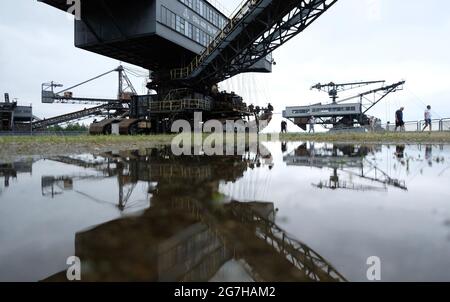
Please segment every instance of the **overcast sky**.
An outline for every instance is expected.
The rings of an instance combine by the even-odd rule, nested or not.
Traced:
[[[337,4],[302,33],[274,53],[277,64],[272,74],[257,75],[249,74],[232,79],[222,85],[222,89],[232,89],[246,98],[246,102],[264,105],[270,101],[275,107],[277,112],[281,112],[286,106],[308,104],[327,101],[327,94],[310,91],[310,87],[319,82],[342,82],[360,80],[385,80],[392,82],[407,80],[405,90],[393,95],[370,112],[384,121],[393,120],[393,112],[400,106],[406,106],[405,117],[408,121],[422,118],[424,107],[428,104],[433,106],[435,118],[450,117],[450,86],[446,83],[450,76],[450,43],[448,38],[450,33],[450,2],[443,0],[340,0]],[[33,0],[1,0],[0,5],[0,100],[3,100],[3,92],[9,92],[12,98],[17,98],[20,104],[33,104],[35,116],[48,117],[81,108],[73,105],[45,105],[40,103],[40,83],[53,80],[69,86],[117,67],[120,62],[75,48],[73,41],[73,20],[63,12]],[[112,75],[76,91],[77,96],[114,97],[117,92],[116,76]],[[217,0],[232,11],[241,0]],[[139,93],[144,93],[143,80],[135,77],[134,82]],[[278,129],[279,118],[271,128]]]

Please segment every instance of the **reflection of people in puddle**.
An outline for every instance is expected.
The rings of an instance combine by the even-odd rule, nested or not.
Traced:
[[[428,162],[429,166],[432,166],[433,162],[432,164],[432,149],[433,149],[432,145],[427,145],[425,149],[425,158]]]
[[[396,146],[396,150],[395,154],[398,159],[404,159],[404,153],[406,146],[404,145],[398,145]]]
[[[315,157],[315,146],[314,142],[311,142],[310,145],[310,157],[313,158]]]
[[[282,142],[281,145],[281,150],[283,153],[287,152],[287,142]]]

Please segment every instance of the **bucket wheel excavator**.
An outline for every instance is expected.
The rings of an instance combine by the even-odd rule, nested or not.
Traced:
[[[147,88],[155,94],[142,95],[131,95],[127,103],[129,108],[123,113],[120,109],[112,122],[108,118],[90,126],[93,134],[113,133],[128,134],[143,132],[161,133],[170,132],[173,121],[181,119],[194,123],[194,112],[201,112],[203,120],[244,121],[251,125],[250,120],[256,120],[257,131],[261,130],[272,118],[274,108],[270,103],[262,108],[249,105],[235,92],[220,91],[219,83],[241,73],[252,72],[271,72],[273,63],[272,52],[303,31],[338,1],[336,0],[245,0],[229,18],[208,1],[161,0],[147,1],[139,0],[131,2],[95,0],[81,2],[79,20],[75,20],[75,45],[80,48],[97,53],[150,70],[151,76]],[[71,7],[61,0],[39,0],[58,9],[68,11]],[[106,101],[109,106],[122,103]]]
[[[283,113],[283,117],[290,120],[306,132],[307,126],[312,119],[315,123],[323,126],[331,131],[337,131],[342,130],[346,131],[363,130],[382,131],[380,120],[373,117],[368,117],[368,112],[375,106],[391,94],[403,89],[405,81],[401,81],[390,85],[385,85],[386,81],[368,81],[364,82],[357,82],[336,84],[332,82],[327,84],[317,84],[311,87],[312,90],[316,90],[327,93],[333,102],[326,104],[321,103],[307,106],[300,106],[288,107]],[[344,99],[339,99],[339,93],[367,86],[378,85],[378,87],[369,90]]]

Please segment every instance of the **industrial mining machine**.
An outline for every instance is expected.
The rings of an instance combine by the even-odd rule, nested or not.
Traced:
[[[308,125],[312,119],[314,124],[318,124],[331,131],[384,131],[381,125],[381,120],[375,117],[371,117],[367,114],[371,109],[391,94],[404,89],[403,88],[405,81],[400,81],[386,86],[386,81],[369,81],[361,82],[341,83],[315,84],[311,89],[327,93],[333,102],[329,103],[320,103],[311,105],[288,107],[283,112],[283,118],[290,120],[297,126],[306,131]],[[363,87],[372,85],[371,89],[343,99],[339,99],[339,93]],[[380,86],[374,89],[373,85]]]
[[[68,89],[54,93],[54,82],[43,85],[43,103],[61,102],[100,103],[100,106],[37,122],[32,126],[35,130],[77,119],[99,115],[108,117],[91,125],[91,134],[107,134],[117,131],[121,134],[148,133],[162,133],[169,132],[174,121],[181,119],[190,121],[194,128],[194,112],[202,112],[203,120],[238,121],[255,121],[259,131],[272,120],[273,108],[269,103],[265,109],[248,104],[234,92],[220,91],[219,83],[236,75],[248,72],[271,72],[274,62],[271,56],[272,52],[303,31],[338,1],[336,0],[245,0],[229,18],[207,0],[136,0],[132,1],[108,0],[80,1],[79,7],[74,7],[65,0],[38,0],[61,10],[75,12],[75,47],[96,53],[149,70],[151,75],[147,88],[154,93],[139,95],[132,90],[124,94],[120,92],[117,100],[76,99]],[[120,82],[124,74],[120,67],[114,71],[120,72]]]

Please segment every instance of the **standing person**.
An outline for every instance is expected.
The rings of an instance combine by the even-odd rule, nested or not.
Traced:
[[[287,151],[287,142],[284,142],[284,140],[281,144],[281,149],[282,153],[288,152]]]
[[[315,133],[315,118],[316,117],[312,116],[309,121],[310,128],[309,133]]]
[[[427,106],[427,109],[426,109],[424,114],[425,126],[423,130],[421,131],[425,131],[429,126],[429,131],[432,132],[432,121],[431,106]]]
[[[281,123],[281,133],[287,133],[287,123],[284,119]]]
[[[369,119],[369,123],[370,129],[371,132],[375,132],[375,125],[376,121],[375,117],[371,116]]]
[[[400,160],[404,159],[406,146],[404,145],[397,145],[396,148],[396,154],[395,152],[396,157]]]
[[[404,109],[404,107],[401,107],[398,111],[397,110],[395,114],[396,116],[396,125],[395,130],[396,132],[399,127],[400,129],[400,131],[403,132],[405,131],[405,127],[404,118],[403,120],[404,114],[403,115]]]
[[[425,159],[427,160],[430,167],[433,165],[433,158],[432,154],[433,150],[433,146],[431,145],[426,145],[425,154]]]

